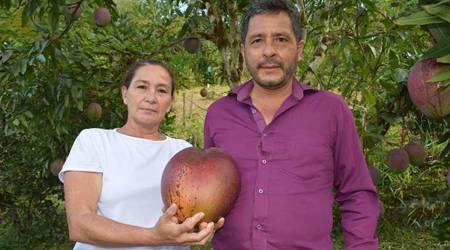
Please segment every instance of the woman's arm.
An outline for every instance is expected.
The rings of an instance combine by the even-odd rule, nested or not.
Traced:
[[[97,214],[97,203],[101,192],[102,184],[102,173],[87,172],[69,171],[64,174],[64,184],[66,208],[69,232],[69,236],[71,240],[101,245],[112,245],[116,246],[121,245],[189,245],[204,244],[213,233],[214,223],[210,223],[202,227],[198,233],[193,232],[194,226],[205,216],[200,212],[179,225],[174,216],[177,208],[173,205],[167,209],[153,228],[144,228],[120,223]]]

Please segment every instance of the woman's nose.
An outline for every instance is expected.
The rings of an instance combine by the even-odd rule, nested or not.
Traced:
[[[155,91],[150,90],[148,91],[147,92],[145,98],[145,100],[151,103],[157,102],[155,101],[157,100]]]

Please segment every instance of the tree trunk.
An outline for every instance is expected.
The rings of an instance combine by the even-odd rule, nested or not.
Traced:
[[[225,3],[226,11],[222,10],[218,5],[219,3],[213,0],[205,0],[205,4],[207,8],[209,20],[213,26],[213,31],[212,40],[216,45],[221,53],[223,62],[223,69],[226,76],[228,86],[232,89],[239,85],[241,78],[243,64],[243,60],[240,54],[240,38],[237,1],[226,1]],[[227,22],[224,22],[224,18],[228,18]]]

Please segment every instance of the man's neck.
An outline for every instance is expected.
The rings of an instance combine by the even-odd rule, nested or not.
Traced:
[[[267,102],[271,104],[274,104],[280,101],[283,102],[292,92],[292,80],[280,88],[276,89],[270,89],[264,88],[259,85],[256,83],[253,84],[253,87],[250,93],[250,97],[252,98],[252,101],[260,101]]]
[[[253,88],[250,93],[250,96],[252,100],[253,105],[261,112],[264,117],[266,124],[269,124],[272,120],[276,112],[284,102],[292,93],[292,80],[287,83],[287,84],[280,88],[276,89],[267,89],[260,86],[256,83],[254,83]]]

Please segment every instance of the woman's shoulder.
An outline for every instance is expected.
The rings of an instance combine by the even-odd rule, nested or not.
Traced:
[[[86,128],[88,129],[84,129],[79,133],[78,137],[81,138],[85,138],[90,140],[104,138],[113,136],[115,129],[111,129],[93,128]]]
[[[177,148],[181,150],[182,149],[189,147],[192,147],[192,145],[188,142],[185,140],[180,138],[176,138],[167,136],[167,142],[171,144],[170,145]]]
[[[109,134],[113,133],[114,129],[110,129],[96,128],[88,128],[81,130],[79,134],[82,135],[102,135]]]

